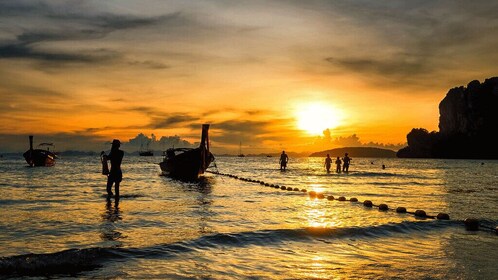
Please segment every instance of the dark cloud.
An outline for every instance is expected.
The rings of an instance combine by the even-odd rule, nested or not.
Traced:
[[[37,50],[33,47],[25,44],[14,44],[8,45],[0,46],[0,58],[9,58],[32,59],[47,63],[58,63],[62,62],[69,63],[102,63],[117,59],[120,55],[116,52],[103,49],[74,53],[63,52],[49,51]]]
[[[131,61],[127,63],[131,66],[136,66],[153,69],[166,69],[170,68],[170,66],[166,64],[156,61],[147,60],[145,61]]]
[[[370,58],[350,58],[344,57],[338,58],[328,57],[326,61],[343,70],[366,74],[385,75],[398,77],[418,75],[427,75],[431,70],[421,59],[414,61],[407,61],[406,56],[405,59],[400,57],[394,57],[383,60]]]
[[[39,2],[11,1],[0,2],[0,14],[5,15],[6,21],[1,25],[8,26],[9,20],[14,22],[20,19],[29,23],[31,19],[37,18],[45,24],[25,24],[21,33],[17,35],[15,40],[5,40],[0,43],[0,59],[29,59],[40,62],[47,66],[63,66],[67,63],[94,64],[101,64],[120,60],[129,65],[152,69],[165,69],[170,66],[158,61],[146,60],[126,61],[125,55],[116,50],[97,48],[92,50],[75,48],[67,49],[58,48],[53,44],[45,43],[68,41],[75,42],[97,40],[101,40],[111,33],[116,31],[143,28],[157,25],[168,26],[180,26],[188,20],[179,13],[173,13],[157,16],[141,16],[122,14],[102,13],[83,8],[84,4],[68,5],[63,8],[52,6],[48,3]],[[19,29],[11,29],[11,33],[16,33]],[[92,45],[80,45],[86,47]]]
[[[181,125],[189,124],[193,122],[197,122],[201,119],[199,117],[193,116],[186,114],[174,114],[176,115],[172,115],[165,117],[153,117],[149,125],[147,126],[150,128],[156,129],[173,128],[171,127],[177,128]]]

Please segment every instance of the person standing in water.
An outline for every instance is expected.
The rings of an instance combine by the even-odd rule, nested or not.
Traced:
[[[335,160],[336,168],[336,172],[339,173],[341,172],[341,165],[342,161],[341,161],[340,157],[337,157],[336,162]]]
[[[345,157],[343,159],[343,169],[341,169],[345,172],[348,172],[349,171],[349,167],[351,159],[348,155],[348,153],[345,153]]]
[[[287,153],[286,155],[285,151],[282,151],[282,153],[280,157],[280,170],[284,170],[285,172],[287,164],[289,159]]]
[[[119,149],[120,145],[120,141],[115,138],[112,142],[112,146],[109,155],[104,155],[104,160],[109,160],[111,164],[110,172],[109,172],[107,180],[107,188],[108,200],[112,195],[113,197],[112,188],[113,183],[115,187],[115,198],[119,200],[119,187],[122,180],[122,176],[121,163],[124,155],[123,151]]]
[[[325,161],[325,166],[328,174],[330,172],[331,162],[332,164],[332,159],[331,159],[329,154],[327,154]]]

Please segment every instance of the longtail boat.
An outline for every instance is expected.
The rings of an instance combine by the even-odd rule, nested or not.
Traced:
[[[57,156],[54,151],[50,151],[50,147],[54,147],[53,143],[43,143],[39,144],[37,149],[33,149],[33,136],[29,136],[30,149],[26,151],[23,155],[26,161],[31,167],[36,166],[51,166],[55,165],[55,160]],[[41,147],[47,147],[44,149]]]
[[[209,124],[203,124],[202,127],[201,142],[199,148],[171,148],[165,151],[163,161],[159,164],[163,174],[173,178],[185,180],[193,180],[198,179],[200,175],[202,175],[214,159],[213,155],[209,150],[209,138],[208,136]]]

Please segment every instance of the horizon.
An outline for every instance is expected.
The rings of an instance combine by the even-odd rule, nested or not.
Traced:
[[[454,1],[419,1],[415,2],[367,1],[240,1],[232,3],[221,1],[186,2],[92,1],[77,2],[65,1],[7,1],[0,2],[0,86],[0,153],[21,152],[28,148],[27,135],[35,135],[35,143],[53,142],[62,150],[102,150],[115,138],[134,147],[149,138],[155,150],[176,143],[193,145],[200,140],[201,123],[211,123],[210,136],[213,152],[237,154],[240,146],[244,154],[262,154],[285,150],[303,153],[348,146],[375,147],[397,150],[406,145],[406,135],[414,128],[425,128],[430,131],[438,131],[439,103],[451,88],[465,86],[470,82],[496,76],[498,33],[498,21],[494,13],[498,3]]]

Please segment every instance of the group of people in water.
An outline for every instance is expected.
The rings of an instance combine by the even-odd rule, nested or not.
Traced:
[[[340,157],[337,157],[335,162],[336,166],[336,172],[338,173],[345,172],[349,172],[349,166],[352,159],[348,156],[348,153],[345,153],[345,155],[342,159],[342,161]],[[289,158],[285,151],[282,151],[282,153],[280,157],[280,170],[285,171],[286,169]],[[329,154],[327,154],[324,166],[329,174],[332,163],[332,159]]]
[[[348,153],[345,153],[345,155],[342,159],[342,161],[340,157],[337,157],[335,161],[336,167],[336,172],[338,173],[344,172],[349,172],[349,167],[351,159],[348,155]],[[328,174],[330,171],[330,170],[332,163],[332,159],[329,154],[327,154],[324,165]],[[341,170],[341,166],[342,164],[342,168]]]

